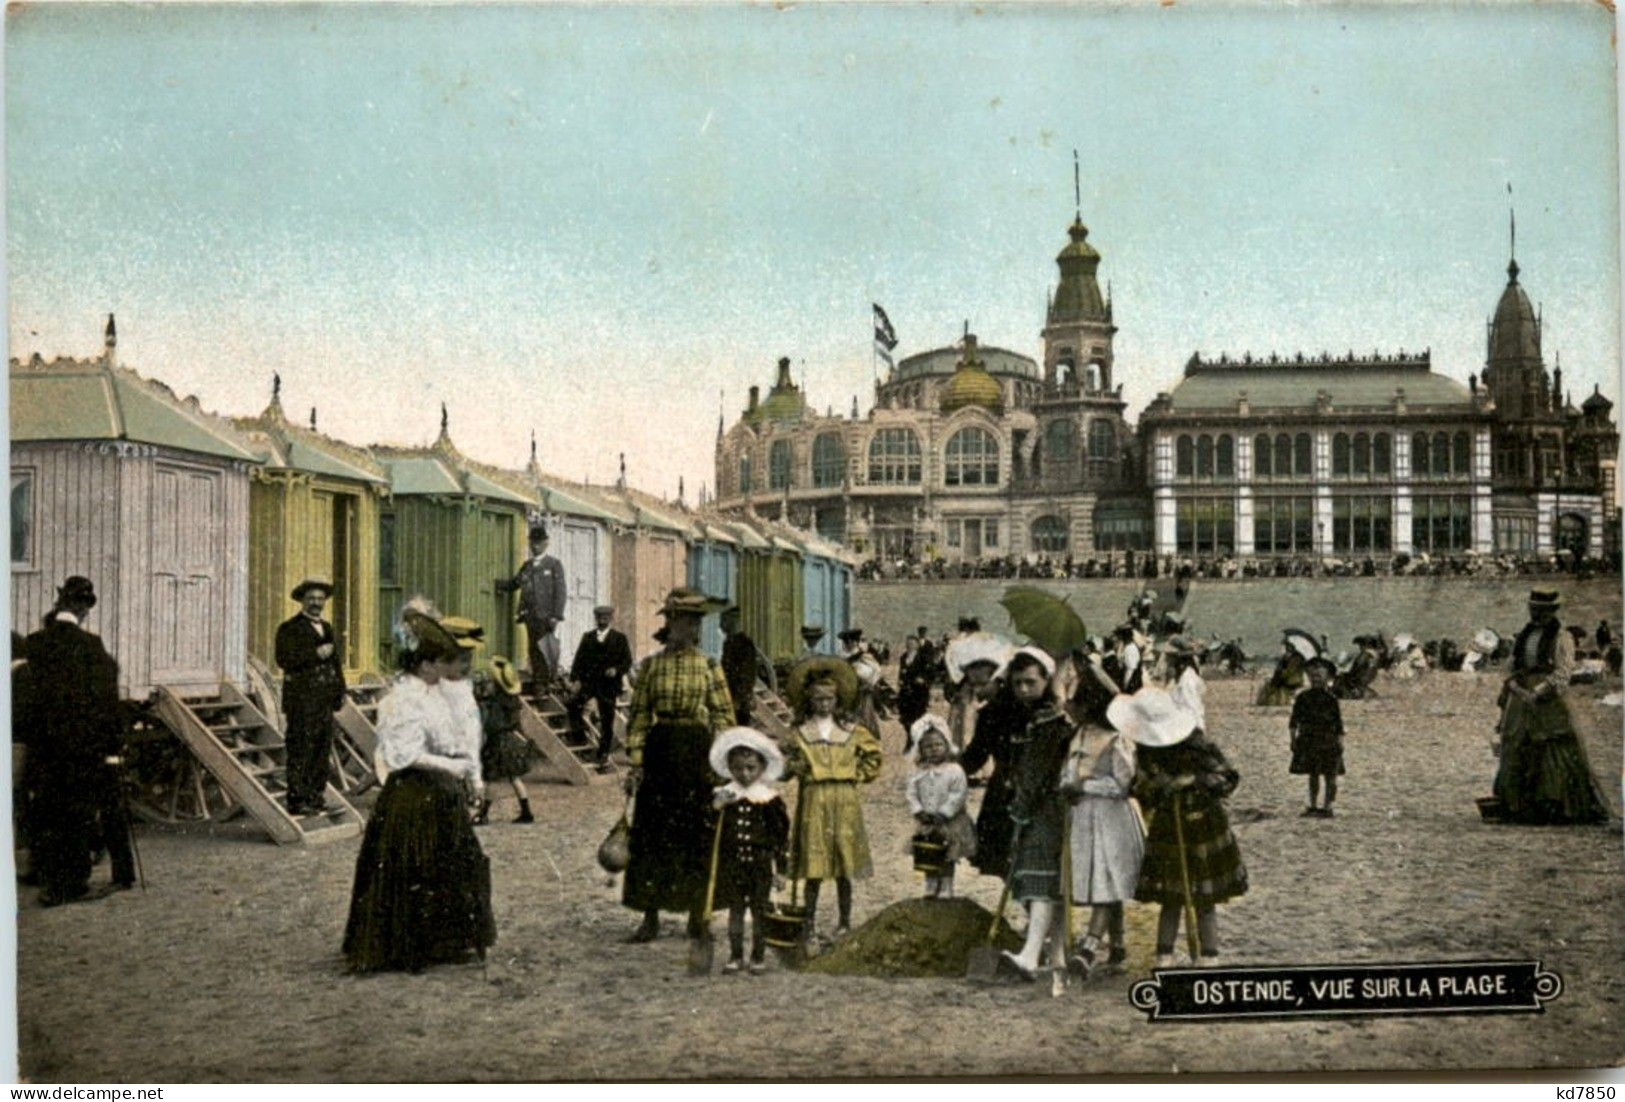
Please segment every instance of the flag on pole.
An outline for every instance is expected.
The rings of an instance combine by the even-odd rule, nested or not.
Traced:
[[[895,369],[893,358],[889,352],[882,348],[877,344],[875,351],[877,357],[882,361],[886,363],[889,369]]]
[[[898,342],[895,331],[884,309],[877,302],[873,307],[874,329],[874,338],[878,348],[887,352],[893,350]]]

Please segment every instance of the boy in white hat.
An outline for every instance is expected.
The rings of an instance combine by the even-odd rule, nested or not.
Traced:
[[[744,922],[747,909],[752,914],[752,943],[749,970],[754,976],[765,971],[765,932],[763,924],[773,887],[781,883],[788,863],[789,818],[784,802],[772,785],[783,775],[783,756],[770,738],[751,728],[735,727],[724,731],[711,746],[709,758],[712,771],[730,779],[714,791],[713,806],[721,817],[713,905],[729,910],[728,931],[730,956],[722,971],[733,975],[744,968]]]

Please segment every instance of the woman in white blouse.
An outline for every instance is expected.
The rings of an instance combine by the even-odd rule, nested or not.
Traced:
[[[408,643],[402,658],[403,675],[379,704],[376,754],[390,774],[370,817],[358,857],[343,951],[350,971],[408,970],[416,972],[433,963],[459,960],[471,950],[481,957],[496,937],[491,910],[489,864],[474,834],[467,809],[467,798],[480,796],[480,759],[441,684],[458,675],[462,657],[456,640],[431,617],[409,610],[405,615]]]

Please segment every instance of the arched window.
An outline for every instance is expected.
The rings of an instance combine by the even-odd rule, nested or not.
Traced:
[[[1367,433],[1356,433],[1353,439],[1352,460],[1352,471],[1355,476],[1368,476],[1371,472],[1371,441]]]
[[[1277,477],[1292,475],[1292,447],[1291,438],[1284,433],[1276,435],[1274,444],[1275,458],[1275,473]]]
[[[1218,478],[1235,478],[1234,439],[1230,434],[1221,434],[1217,439],[1215,463],[1215,473]]]
[[[949,439],[946,450],[944,470],[945,485],[995,485],[998,480],[998,443],[993,434],[981,428],[972,426],[961,429]]]
[[[1332,475],[1337,476],[1347,476],[1350,472],[1350,438],[1347,433],[1339,432],[1333,436],[1332,457]]]
[[[786,489],[790,484],[791,453],[789,440],[776,440],[771,445],[769,455],[769,488],[773,490]]]
[[[1377,433],[1373,438],[1372,461],[1372,473],[1379,476],[1389,476],[1392,471],[1392,449],[1390,436],[1386,433]]]
[[[1313,474],[1313,464],[1312,441],[1310,435],[1306,433],[1298,433],[1294,439],[1294,472],[1296,477],[1305,477]]]
[[[1193,445],[1191,437],[1187,435],[1180,435],[1176,442],[1176,475],[1180,477],[1190,477],[1193,472]]]
[[[1429,439],[1427,434],[1420,432],[1413,434],[1412,442],[1411,469],[1413,478],[1427,475],[1429,468]]]
[[[1431,470],[1436,475],[1443,475],[1449,473],[1450,455],[1449,437],[1444,432],[1437,432],[1432,436],[1431,447]]]
[[[1209,435],[1203,434],[1198,437],[1196,447],[1196,477],[1212,479],[1214,470],[1213,438]]]
[[[1109,460],[1115,458],[1116,435],[1111,423],[1103,418],[1093,420],[1090,424],[1088,434],[1089,457],[1093,460]]]
[[[1047,553],[1065,552],[1068,548],[1069,539],[1068,526],[1062,518],[1054,515],[1045,515],[1034,520],[1031,530],[1032,550]]]
[[[1256,479],[1264,479],[1272,476],[1272,460],[1271,438],[1266,434],[1260,434],[1255,437],[1254,444],[1254,474]]]
[[[738,474],[738,491],[742,494],[748,494],[752,489],[752,465],[749,453],[740,455]]]
[[[871,439],[868,449],[868,481],[873,484],[919,484],[922,480],[922,453],[917,435],[911,430],[904,428],[887,428],[877,431]]]
[[[823,433],[815,438],[812,456],[812,482],[815,487],[832,487],[841,485],[845,480],[846,462],[843,445],[839,433]]]
[[[1465,431],[1458,431],[1453,438],[1452,469],[1455,474],[1462,475],[1469,474],[1471,470],[1470,451],[1471,451],[1469,434]]]
[[[1043,448],[1046,463],[1051,463],[1051,470],[1062,469],[1056,465],[1068,463],[1072,460],[1076,444],[1075,426],[1071,420],[1062,419],[1049,422],[1045,429]]]

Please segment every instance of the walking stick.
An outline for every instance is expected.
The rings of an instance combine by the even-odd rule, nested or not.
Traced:
[[[112,758],[115,768],[121,808],[123,816],[123,824],[137,874],[138,882],[143,893],[147,890],[143,864],[136,839],[132,814],[129,802],[127,778],[123,754],[121,752]]]
[[[1183,910],[1187,939],[1187,945],[1193,966],[1200,960],[1196,912],[1192,896],[1192,891],[1183,826],[1183,807],[1180,793],[1176,791],[1173,795],[1172,809],[1180,866],[1183,895]]]
[[[1064,814],[1062,843],[1061,864],[1064,917],[1064,945],[1058,962],[1052,962],[1052,997],[1058,997],[1064,988],[1068,959],[1074,950],[1075,938],[1071,845],[1072,809],[1069,804]]]
[[[714,891],[717,875],[723,824],[723,809],[718,809],[717,823],[713,836],[708,877],[701,917],[703,932],[698,938],[691,939],[688,970],[691,975],[706,975],[710,973],[714,958],[714,945],[710,929]]]

